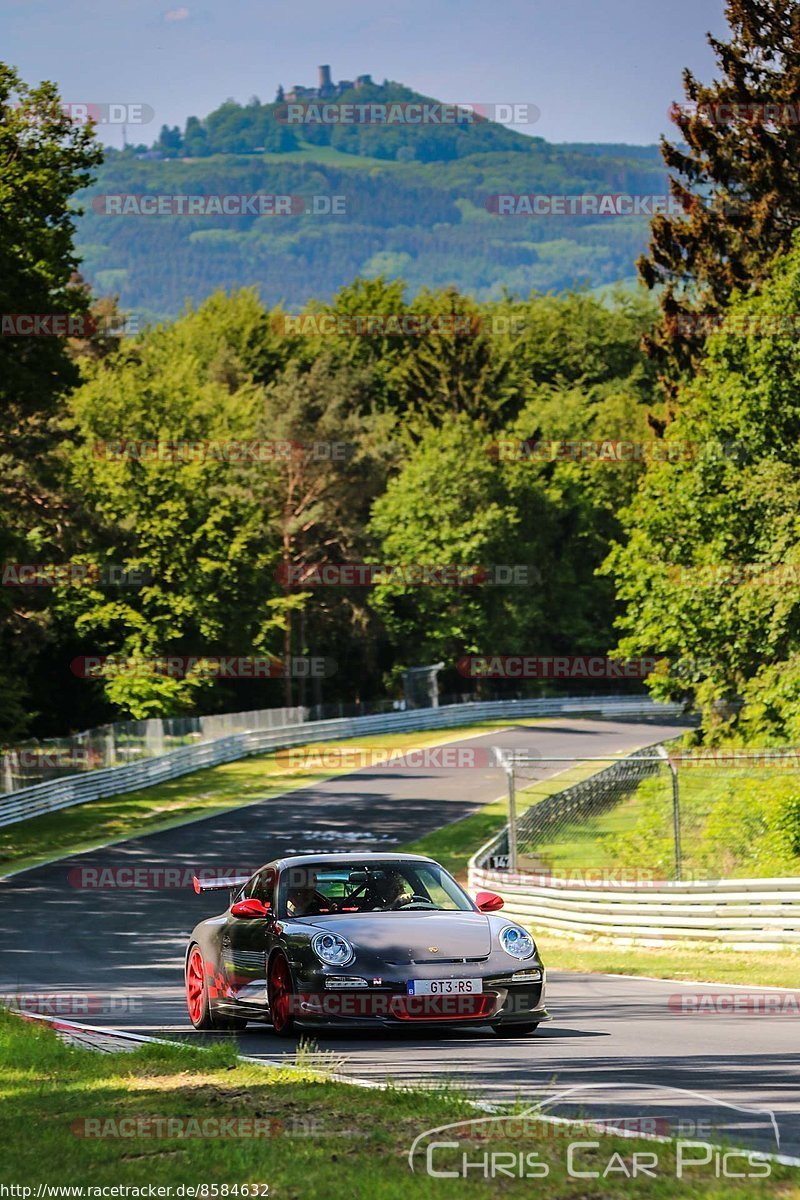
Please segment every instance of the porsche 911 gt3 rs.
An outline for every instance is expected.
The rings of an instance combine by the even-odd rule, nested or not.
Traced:
[[[294,856],[269,862],[247,879],[218,880],[210,886],[195,879],[196,891],[230,889],[230,903],[225,912],[200,922],[190,936],[185,963],[187,1005],[192,1024],[199,1029],[241,1028],[249,1021],[268,1021],[279,1036],[292,1036],[296,1023],[360,1026],[459,1024],[489,1026],[499,1035],[530,1034],[548,1015],[544,1005],[545,970],[532,937],[523,927],[499,914],[503,899],[483,891],[473,900],[443,868],[431,859],[415,855],[350,853]]]

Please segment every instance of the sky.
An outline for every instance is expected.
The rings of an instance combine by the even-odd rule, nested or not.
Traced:
[[[226,99],[273,101],[278,84],[316,84],[318,63],[331,64],[333,79],[352,79],[360,73],[401,82],[422,93],[452,103],[533,104],[542,116],[521,130],[557,142],[623,142],[648,145],[670,129],[667,113],[670,103],[682,97],[681,77],[684,66],[706,81],[714,76],[714,58],[704,39],[707,31],[724,34],[723,0],[496,0],[396,0],[391,4],[372,4],[359,0],[151,0],[0,0],[4,60],[17,67],[25,81],[55,80],[64,100],[74,104],[141,105],[149,121],[138,128],[128,124],[128,141],[152,143],[162,124],[183,126],[188,115],[203,116]],[[121,146],[121,124],[98,130],[105,142]]]

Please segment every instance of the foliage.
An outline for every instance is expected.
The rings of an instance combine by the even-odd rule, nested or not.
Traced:
[[[625,607],[620,619],[622,654],[663,654],[662,668],[651,683],[656,696],[688,697],[702,708],[706,733],[721,738],[739,717],[741,734],[762,739],[797,739],[800,686],[798,623],[800,596],[797,586],[800,495],[800,351],[792,329],[781,333],[782,315],[797,312],[800,301],[800,247],[776,263],[759,296],[733,299],[727,328],[710,337],[703,372],[679,393],[680,411],[668,429],[664,447],[674,445],[677,461],[651,463],[634,503],[621,515],[628,540],[616,546],[607,563]]]
[[[691,325],[693,311],[711,317],[722,312],[734,292],[758,289],[776,254],[787,251],[800,218],[800,123],[796,104],[800,79],[800,11],[794,0],[727,0],[725,11],[731,32],[728,41],[707,37],[717,59],[718,76],[710,85],[701,84],[688,69],[684,74],[685,104],[673,106],[674,120],[682,138],[676,144],[662,138],[662,155],[672,174],[672,192],[683,210],[673,215],[658,215],[652,222],[649,252],[638,261],[640,273],[650,287],[659,286],[663,320],[650,349],[666,362],[673,384],[684,369],[697,362],[704,331]]]
[[[0,64],[0,312],[5,320],[20,316],[60,314],[80,320],[88,310],[90,300],[76,278],[78,260],[73,247],[74,215],[69,202],[76,190],[86,187],[101,156],[89,130],[78,128],[62,113],[56,89],[50,82],[29,88],[10,67]],[[64,495],[60,482],[56,446],[63,396],[78,377],[63,337],[17,336],[4,328],[0,343],[0,545],[4,562],[42,561],[62,554],[73,542],[76,501]],[[7,732],[24,727],[30,708],[44,701],[35,682],[45,671],[52,645],[49,616],[40,598],[5,589],[0,597],[0,646],[3,662],[0,707],[0,727]]]

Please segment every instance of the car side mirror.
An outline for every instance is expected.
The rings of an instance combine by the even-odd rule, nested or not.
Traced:
[[[486,891],[479,891],[476,896],[476,904],[479,911],[487,913],[497,911],[504,907],[504,900],[500,895]]]
[[[236,918],[249,919],[262,919],[268,916],[270,911],[269,906],[259,900],[254,898],[237,901],[231,908],[231,916]]]

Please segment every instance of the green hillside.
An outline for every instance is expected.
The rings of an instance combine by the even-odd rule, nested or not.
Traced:
[[[100,292],[118,292],[123,307],[146,319],[170,317],[221,287],[256,286],[265,302],[297,308],[311,298],[326,299],[354,276],[404,277],[412,290],[453,285],[482,299],[583,286],[596,288],[633,277],[633,262],[647,241],[648,217],[588,216],[502,216],[488,210],[497,193],[620,193],[664,195],[667,184],[657,147],[557,146],[487,121],[463,127],[290,126],[275,120],[276,105],[226,103],[201,122],[191,117],[184,132],[164,129],[156,147],[110,151],[94,185],[80,197],[86,211],[78,225],[78,246],[89,282]],[[293,215],[108,215],[100,196],[291,194],[301,211]],[[338,197],[339,213],[307,213],[315,197]],[[416,94],[392,84],[406,99]],[[368,89],[385,97],[386,88]]]

